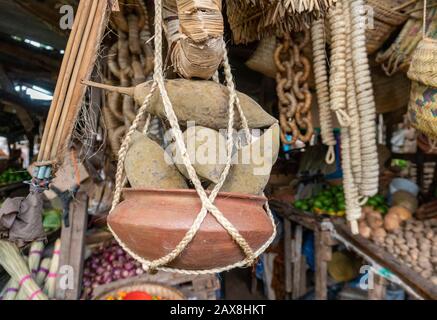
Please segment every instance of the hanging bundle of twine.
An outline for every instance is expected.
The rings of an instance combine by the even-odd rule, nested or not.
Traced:
[[[352,233],[358,233],[358,225],[357,221],[361,215],[361,209],[360,205],[366,201],[368,197],[377,193],[379,169],[376,145],[376,114],[365,41],[365,13],[363,0],[342,0],[337,3],[336,8],[330,11],[328,15],[331,37],[331,64],[329,82],[327,77],[324,22],[315,22],[312,27],[313,44],[316,79],[316,89],[319,104],[323,142],[329,147],[326,161],[331,164],[334,160],[334,150],[335,141],[332,130],[332,117],[331,112],[335,114],[341,127],[341,160],[342,166],[347,218],[351,224]]]

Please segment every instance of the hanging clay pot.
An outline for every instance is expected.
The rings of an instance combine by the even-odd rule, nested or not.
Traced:
[[[199,177],[210,182],[217,183],[225,167],[226,157],[226,140],[224,136],[215,130],[199,126],[194,126],[188,128],[183,135],[188,154],[195,170]],[[181,173],[189,180],[189,176],[181,157],[180,152],[177,148],[175,143],[172,143],[169,149],[176,166]]]
[[[160,258],[171,252],[183,238],[193,223],[201,208],[201,201],[195,190],[170,190],[129,188],[123,190],[124,201],[120,203],[108,217],[108,223],[113,231],[126,246],[137,255],[149,261]],[[238,244],[234,242],[229,234],[217,221],[212,215],[208,213],[194,238],[180,255],[167,266],[190,270],[206,270],[228,266],[243,260],[245,256]],[[273,229],[271,221],[263,207],[266,201],[266,197],[232,193],[219,193],[214,203],[223,214],[235,227],[246,240],[254,252],[260,248],[273,235]]]
[[[170,157],[165,154],[165,150],[158,144],[140,132],[135,132],[132,136],[132,141],[126,156],[125,165],[124,163],[127,178],[132,187],[165,188],[169,188],[188,189],[187,183],[185,182],[184,178],[172,163]]]

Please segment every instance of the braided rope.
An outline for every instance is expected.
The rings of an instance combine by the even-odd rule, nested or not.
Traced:
[[[347,89],[346,93],[347,105],[347,109],[353,125],[347,128],[342,128],[341,138],[342,142],[342,159],[343,181],[345,196],[347,220],[351,223],[351,230],[353,234],[358,234],[358,220],[361,216],[361,208],[359,198],[359,189],[358,185],[361,179],[362,172],[361,171],[362,166],[361,161],[361,142],[358,107],[356,97],[354,71],[352,60],[351,38],[350,34],[352,29],[351,22],[351,9],[349,0],[343,0],[343,18],[346,24],[345,29],[347,37],[346,46],[346,73]]]
[[[360,185],[362,173],[361,152],[361,141],[359,117],[357,100],[355,86],[354,70],[352,60],[351,37],[350,39],[351,24],[350,1],[345,1],[343,10],[344,18],[346,25],[346,33],[348,37],[346,45],[346,63],[347,97],[347,110],[353,124],[349,127],[350,141],[350,154],[353,177],[355,185]]]
[[[250,265],[271,243],[276,235],[276,225],[267,202],[265,206],[273,227],[273,233],[266,243],[255,252],[253,252],[246,240],[242,237],[238,231],[223,215],[213,203],[229,173],[232,160],[234,113],[233,109],[236,104],[248,141],[250,141],[250,134],[248,124],[240,105],[235,89],[226,50],[224,50],[224,69],[226,82],[229,92],[229,116],[227,138],[227,162],[224,170],[218,182],[208,197],[190,161],[179,124],[166,90],[162,70],[162,0],[155,0],[155,49],[154,80],[151,91],[147,96],[126,136],[120,149],[116,178],[116,187],[111,212],[120,201],[122,189],[126,179],[123,180],[123,168],[131,136],[145,113],[155,89],[159,87],[167,118],[171,126],[176,145],[179,150],[185,167],[202,203],[202,208],[192,225],[176,248],[165,256],[153,261],[148,261],[132,252],[121,240],[109,226],[110,230],[121,247],[134,258],[142,263],[144,269],[148,271],[157,269],[188,274],[201,274],[221,272],[232,268]],[[212,214],[244,252],[247,258],[229,266],[207,270],[186,270],[162,267],[177,258],[195,236],[208,212]]]
[[[345,22],[342,13],[342,3],[340,0],[337,4],[334,10],[330,10],[328,14],[329,22],[331,26],[331,33],[332,43],[331,50],[330,87],[331,109],[336,115],[339,123],[342,128],[348,127],[350,124],[350,119],[346,111],[346,71],[345,67],[346,63],[346,43]]]
[[[362,174],[360,188],[360,194],[366,197],[370,197],[374,195],[378,192],[379,164],[377,155],[376,134],[377,130],[376,125],[376,109],[373,92],[372,83],[366,47],[365,31],[366,27],[365,4],[363,0],[355,0],[350,3],[351,15],[351,38],[352,60],[354,68],[354,72],[357,100],[360,119],[361,141],[361,152]]]
[[[321,134],[323,143],[328,146],[328,150],[325,161],[329,164],[333,164],[335,161],[335,153],[334,146],[336,145],[336,141],[333,132],[332,117],[330,109],[330,103],[328,77],[326,63],[326,50],[325,27],[323,19],[313,22],[311,29],[313,50],[313,60],[316,90],[320,116]]]

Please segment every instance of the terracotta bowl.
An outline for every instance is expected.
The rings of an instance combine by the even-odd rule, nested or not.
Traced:
[[[131,188],[123,190],[124,201],[120,203],[108,218],[108,223],[121,240],[135,253],[150,261],[161,257],[171,252],[182,239],[187,231],[191,226],[201,208],[201,202],[195,190],[143,189]],[[240,247],[235,243],[227,232],[216,220],[212,215],[208,214],[193,240],[178,257],[168,266],[189,270],[206,270],[214,268],[224,267],[242,260],[245,257]],[[269,239],[273,232],[271,222],[263,207],[266,201],[266,197],[243,194],[229,193],[218,193],[215,203],[223,214],[237,229],[255,252]]]

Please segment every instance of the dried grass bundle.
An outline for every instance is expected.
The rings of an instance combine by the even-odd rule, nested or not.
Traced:
[[[8,241],[0,240],[0,263],[13,280],[19,284],[23,289],[25,294],[29,300],[47,300],[47,297],[44,295],[39,287],[32,278],[28,267],[26,262],[22,257],[16,245]]]
[[[288,33],[292,31],[300,31],[304,28],[309,28],[313,20],[318,19],[325,16],[326,12],[336,4],[337,0],[281,0],[277,1],[271,0],[229,0],[227,3],[227,11],[228,19],[233,35],[234,43],[246,43],[257,40],[270,35]]]

